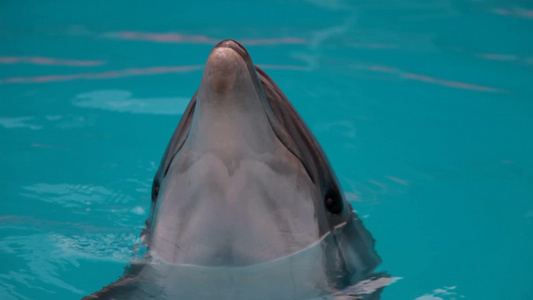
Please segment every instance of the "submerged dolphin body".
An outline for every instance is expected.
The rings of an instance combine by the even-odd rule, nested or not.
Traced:
[[[380,260],[374,249],[374,240],[343,196],[339,184],[325,155],[317,141],[280,89],[260,68],[254,66],[246,49],[234,40],[225,40],[216,45],[209,55],[199,89],[193,97],[169,143],[153,182],[151,213],[142,237],[148,249],[147,258],[128,267],[120,280],[83,299],[306,299],[330,296],[371,277]],[[378,287],[376,293],[363,292],[365,299],[378,299],[380,291]]]

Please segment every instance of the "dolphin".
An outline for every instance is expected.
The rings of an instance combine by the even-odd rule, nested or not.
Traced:
[[[119,280],[82,299],[329,299],[340,293],[347,299],[378,299],[382,288],[378,285],[369,291],[369,282],[385,276],[373,272],[381,261],[374,248],[375,241],[342,193],[339,183],[327,158],[316,139],[281,90],[267,74],[253,63],[247,50],[235,40],[224,40],[216,45],[209,54],[200,85],[183,115],[167,147],[153,181],[151,211],[141,236],[147,251],[142,259],[131,262]]]

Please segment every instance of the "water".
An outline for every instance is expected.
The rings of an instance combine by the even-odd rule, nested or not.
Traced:
[[[227,3],[126,2],[108,1],[2,1],[0,10],[0,299],[77,299],[118,278],[128,261],[148,213],[151,178],[184,108],[200,81],[201,69],[212,46],[219,40],[232,37],[244,43],[256,63],[262,65],[293,103],[323,145],[350,200],[377,241],[377,249],[384,261],[380,268],[401,279],[386,288],[381,299],[449,300],[454,299],[531,299],[533,288],[530,272],[533,266],[533,125],[533,5],[528,1],[334,1]]]

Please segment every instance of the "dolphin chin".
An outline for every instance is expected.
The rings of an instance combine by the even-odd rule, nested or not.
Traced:
[[[169,143],[153,181],[151,213],[142,236],[148,250],[145,261],[131,265],[120,280],[91,295],[86,299],[173,299],[178,298],[213,299],[213,295],[201,294],[194,286],[220,287],[218,299],[249,299],[252,294],[257,299],[307,299],[333,293],[375,275],[373,271],[381,261],[374,249],[374,240],[344,197],[336,177],[320,145],[280,89],[266,73],[254,65],[246,49],[234,40],[225,40],[215,46],[208,57],[200,85],[183,115]],[[276,283],[279,289],[260,289],[269,282]],[[364,299],[377,299],[380,293],[375,292]]]

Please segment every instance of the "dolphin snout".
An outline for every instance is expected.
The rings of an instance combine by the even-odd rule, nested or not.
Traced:
[[[243,58],[249,55],[246,49],[239,43],[234,40],[230,39],[226,39],[218,43],[214,48],[214,49],[219,48],[223,48],[223,47],[232,49],[241,55]]]
[[[237,74],[242,68],[242,57],[231,48],[223,47],[216,47],[211,53],[208,58],[204,71],[207,76],[213,91],[220,93],[226,92],[231,90],[234,88]]]

